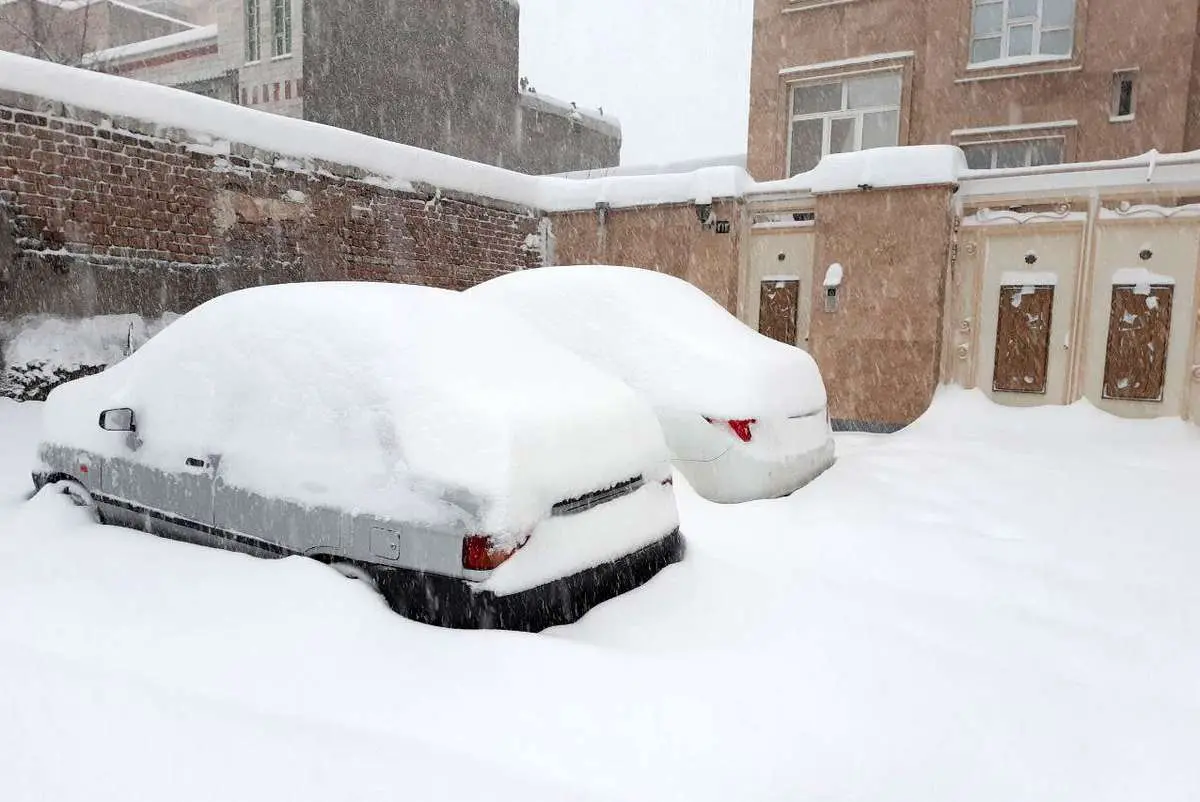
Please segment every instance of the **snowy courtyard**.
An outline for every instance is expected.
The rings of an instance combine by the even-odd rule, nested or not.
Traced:
[[[992,405],[979,393],[944,390],[927,416],[899,435],[842,437],[836,466],[790,498],[731,506],[710,505],[676,482],[689,555],[640,589],[595,609],[577,624],[536,635],[443,630],[404,621],[365,587],[305,558],[265,561],[92,524],[62,495],[26,500],[41,407],[0,401],[0,771],[0,798],[7,800],[316,800],[394,798],[425,800],[811,800],[853,802],[1126,802],[1200,799],[1200,551],[1194,511],[1200,473],[1200,431],[1177,420],[1129,423],[1083,406],[1016,411]]]

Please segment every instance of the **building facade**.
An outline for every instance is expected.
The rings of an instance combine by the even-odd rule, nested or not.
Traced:
[[[189,22],[123,3],[106,0],[66,3],[49,0],[0,0],[0,49],[69,65],[81,65],[90,53],[178,33],[193,27]]]
[[[187,18],[168,18],[148,6],[130,11],[148,19],[175,22],[150,37],[96,38],[81,59],[86,65],[124,76],[177,87],[269,112],[314,121],[472,160],[537,174],[610,167],[620,163],[621,130],[617,119],[542,95],[521,84],[519,72],[519,6],[509,0],[457,0],[432,4],[421,0],[216,0],[207,4],[174,0],[153,4]],[[45,0],[12,0],[36,8],[55,8]]]
[[[962,148],[973,168],[1005,168],[1124,158],[1149,151],[1178,152],[1200,148],[1200,51],[1197,47],[1198,0],[1157,0],[1140,3],[1093,0],[755,0],[748,167],[757,179],[784,178],[813,168],[823,155],[883,146],[950,143]]]

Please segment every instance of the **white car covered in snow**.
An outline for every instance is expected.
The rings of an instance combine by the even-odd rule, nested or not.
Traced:
[[[274,285],[215,298],[176,321],[129,358],[104,372],[57,387],[47,401],[36,486],[51,486],[96,509],[102,521],[266,557],[301,555],[317,558],[374,583],[396,611],[420,620],[447,626],[534,629],[575,620],[596,604],[637,586],[683,555],[668,454],[652,410],[631,389],[541,338],[505,313],[448,291],[383,283]]]
[[[637,389],[655,408],[677,467],[699,494],[713,501],[729,503],[787,495],[811,481],[834,462],[834,448],[823,381],[814,360],[803,350],[769,339],[748,328],[699,289],[672,276],[638,268],[607,266],[565,266],[534,269],[502,276],[468,290],[467,294],[518,314],[548,337]]]

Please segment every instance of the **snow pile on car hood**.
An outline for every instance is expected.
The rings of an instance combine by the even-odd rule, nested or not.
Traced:
[[[218,297],[179,319],[128,359],[101,374],[64,385],[52,392],[45,409],[46,441],[109,455],[128,454],[125,435],[99,430],[96,415],[105,408],[132,407],[137,415],[139,462],[180,471],[186,458],[219,455],[223,481],[257,492],[401,519],[436,519],[451,514],[450,504],[429,506],[430,485],[460,499],[463,489],[489,502],[481,524],[496,534],[536,524],[557,501],[611,485],[666,462],[666,451],[653,413],[630,389],[540,338],[504,313],[445,290],[385,284],[325,283],[256,288]]]
[[[569,266],[541,268],[502,276],[468,290],[467,294],[509,309],[543,331],[552,341],[560,343],[641,391],[655,407],[735,419],[795,416],[819,410],[826,404],[826,391],[817,365],[805,351],[769,339],[748,328],[699,289],[682,280],[650,270],[609,266]]]

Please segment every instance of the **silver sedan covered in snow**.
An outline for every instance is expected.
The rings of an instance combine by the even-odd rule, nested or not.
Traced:
[[[301,555],[321,559],[376,585],[394,609],[413,618],[446,626],[532,629],[573,621],[593,606],[641,583],[683,555],[667,453],[652,411],[632,390],[537,337],[519,322],[457,294],[428,288],[355,283],[286,285],[241,291],[215,299],[179,319],[129,358],[101,374],[58,386],[47,401],[36,486],[50,485],[95,508],[103,521],[266,557]]]

